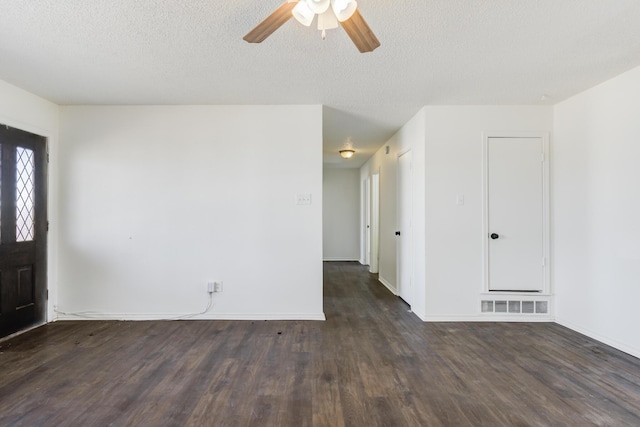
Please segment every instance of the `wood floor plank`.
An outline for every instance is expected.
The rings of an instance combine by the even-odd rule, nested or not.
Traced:
[[[357,262],[324,263],[324,308],[327,321],[207,321],[129,322],[73,321],[47,325],[0,343],[0,426],[76,426],[80,425],[147,426],[562,426],[593,425],[640,426],[640,360],[553,323],[423,323],[412,314],[406,304],[394,296]]]

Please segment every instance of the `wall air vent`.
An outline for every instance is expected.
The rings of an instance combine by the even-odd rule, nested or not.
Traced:
[[[509,301],[509,306],[508,304],[509,309],[509,313],[520,313],[521,301]]]
[[[548,302],[546,301],[536,301],[536,313],[548,313]]]
[[[525,314],[533,314],[535,309],[535,302],[533,301],[522,301],[522,313]]]
[[[494,301],[490,301],[484,300],[481,303],[481,312],[484,313],[488,313],[486,312],[492,313],[494,310]]]
[[[549,314],[549,301],[545,300],[481,300],[481,313],[501,313],[526,315],[545,314]]]

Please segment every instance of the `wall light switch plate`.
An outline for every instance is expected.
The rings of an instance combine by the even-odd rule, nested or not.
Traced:
[[[311,205],[311,194],[297,194],[296,197],[296,204],[299,205]]]

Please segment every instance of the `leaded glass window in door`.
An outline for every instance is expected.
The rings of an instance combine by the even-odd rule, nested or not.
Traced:
[[[34,239],[35,229],[35,167],[34,154],[33,150],[17,147],[16,150],[16,242],[30,241]]]

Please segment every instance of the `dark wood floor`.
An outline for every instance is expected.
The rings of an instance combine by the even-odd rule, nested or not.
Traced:
[[[61,322],[45,326],[0,344],[0,426],[192,426],[479,426],[640,425],[640,360],[553,324],[464,324],[458,323],[424,324],[407,311],[407,306],[391,294],[357,263],[326,263],[325,268],[325,322],[235,321],[114,322]]]

